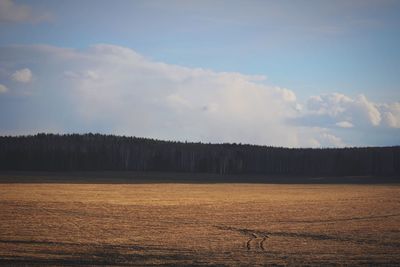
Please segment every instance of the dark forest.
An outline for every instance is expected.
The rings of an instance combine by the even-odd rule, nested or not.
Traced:
[[[398,176],[400,172],[400,147],[330,148],[317,149],[299,148],[287,148],[251,145],[233,144],[210,144],[164,141],[143,138],[107,135],[93,134],[73,134],[67,135],[45,134],[38,134],[33,136],[6,136],[0,137],[0,170],[7,171],[146,171],[173,172],[210,173],[223,175],[228,174],[247,174],[313,176]]]

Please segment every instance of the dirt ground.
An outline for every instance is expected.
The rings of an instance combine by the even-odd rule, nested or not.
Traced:
[[[180,183],[126,184],[20,183],[1,183],[0,188],[0,264],[11,265],[130,265],[185,265],[211,265],[244,266],[271,265],[400,265],[400,185],[291,185],[257,184],[184,184]]]

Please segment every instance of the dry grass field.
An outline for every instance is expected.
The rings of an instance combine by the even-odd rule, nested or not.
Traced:
[[[182,184],[178,183],[128,184],[2,183],[0,187],[0,264],[7,265],[138,265],[210,265],[245,266],[268,265],[400,265],[400,185],[287,185],[253,184]]]

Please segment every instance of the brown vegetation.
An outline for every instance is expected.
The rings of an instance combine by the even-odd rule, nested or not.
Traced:
[[[0,184],[0,264],[107,265],[226,265],[302,264],[319,265],[341,264],[358,265],[396,265],[400,263],[400,187],[395,185],[301,185],[229,184],[42,184],[15,184]]]

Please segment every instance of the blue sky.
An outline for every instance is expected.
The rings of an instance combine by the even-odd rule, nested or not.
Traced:
[[[237,142],[289,146],[335,146],[400,145],[400,15],[400,1],[394,1],[113,1],[24,1],[0,0],[0,134],[20,134],[40,132],[101,132],[180,140],[212,142]]]

